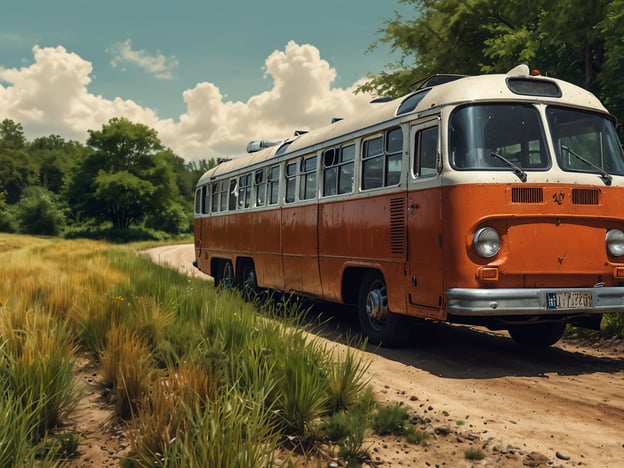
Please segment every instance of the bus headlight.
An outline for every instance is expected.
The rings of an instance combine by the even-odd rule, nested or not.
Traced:
[[[618,229],[610,229],[606,235],[606,244],[607,250],[610,255],[618,257],[624,255],[624,232]]]
[[[501,239],[499,234],[493,227],[483,227],[476,231],[473,237],[473,246],[477,254],[482,257],[487,258],[495,256],[500,251]]]

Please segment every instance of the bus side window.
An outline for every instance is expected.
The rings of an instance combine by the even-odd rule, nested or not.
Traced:
[[[247,174],[239,177],[238,190],[238,208],[249,208],[251,200],[251,174]]]
[[[211,198],[211,212],[218,212],[219,210],[219,198],[218,183],[214,182],[211,186],[212,197]]]
[[[232,210],[230,211],[236,210],[237,206],[237,200],[238,196],[237,189],[237,182],[235,178],[229,180],[229,199],[228,210]]]
[[[254,175],[255,195],[256,193],[255,202],[255,206],[259,207],[264,206],[265,201],[266,197],[266,186],[267,186],[265,174],[266,174],[266,170],[264,167],[263,169],[256,171]]]
[[[286,192],[285,203],[291,203],[295,201],[296,192],[296,188],[297,162],[291,162],[286,165],[286,171],[285,175],[286,179]]]
[[[206,190],[205,186],[196,189],[195,196],[195,213],[200,214],[202,211],[201,207],[204,197],[203,193],[204,194]]]
[[[337,159],[336,155],[338,151],[336,148],[332,148],[323,152],[322,160],[323,162],[323,196],[331,196],[337,194],[337,173],[338,175]]]
[[[365,141],[363,146],[362,163],[362,189],[365,190],[381,187],[383,184],[383,137],[378,137],[373,139]]]
[[[414,168],[415,176],[420,177],[425,177],[435,175],[437,174],[437,153],[438,131],[438,127],[432,127],[419,131],[416,137],[414,153]]]
[[[280,166],[273,166],[270,170],[268,178],[268,202],[270,205],[274,205],[278,203],[279,199],[279,193],[280,171]]]
[[[354,170],[355,149],[355,145],[351,144],[342,148],[339,160],[340,164],[338,178],[338,193],[341,194],[353,192]]]
[[[401,178],[402,166],[403,133],[401,128],[396,128],[386,132],[385,136],[386,144],[385,152],[386,154],[386,176],[385,185],[388,186],[399,184]]]
[[[227,209],[228,195],[228,180],[224,180],[220,182],[220,211],[226,211]]]
[[[300,188],[299,199],[304,200],[311,199],[316,197],[316,156],[307,158],[301,160],[300,182]]]
[[[385,132],[383,137],[378,137],[370,140],[364,141],[362,159],[362,189],[364,190],[376,188],[384,186],[390,186],[399,184],[401,179],[402,166],[403,133],[401,128],[395,128]]]
[[[208,214],[210,209],[210,194],[211,196],[210,186],[203,186],[202,188],[203,196],[203,200],[201,210],[202,210],[202,214]]]

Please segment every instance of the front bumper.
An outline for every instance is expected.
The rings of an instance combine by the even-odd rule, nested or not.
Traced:
[[[447,290],[447,299],[448,313],[456,316],[477,317],[488,317],[522,315],[530,315],[593,314],[624,312],[624,287],[593,287],[591,288],[520,288],[486,289],[451,288]],[[585,296],[587,304],[571,306],[558,306],[557,302],[552,300],[559,295],[566,295]],[[590,300],[586,293],[592,294]]]

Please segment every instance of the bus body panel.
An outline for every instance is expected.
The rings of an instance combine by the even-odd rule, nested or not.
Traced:
[[[302,292],[321,297],[322,293],[318,260],[318,207],[316,203],[299,206],[282,208],[281,233],[283,241],[282,257],[284,277],[284,290]]]
[[[444,233],[445,271],[445,288],[531,288],[592,287],[598,283],[608,286],[621,286],[622,278],[616,278],[617,268],[624,265],[608,256],[605,241],[606,232],[612,228],[624,229],[624,188],[613,187],[606,191],[594,186],[574,186],[555,184],[510,185],[492,184],[466,185],[445,186],[443,197],[444,217],[453,220]],[[472,248],[472,237],[477,229],[483,226],[493,226],[502,234],[501,251],[491,259],[479,257]],[[483,269],[497,269],[496,278],[479,277]],[[517,190],[516,201],[511,194],[514,187],[532,195],[525,197]],[[537,199],[533,194],[542,192]]]

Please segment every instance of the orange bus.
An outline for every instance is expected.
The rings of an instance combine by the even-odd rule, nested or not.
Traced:
[[[520,65],[506,74],[474,76],[438,75],[426,81],[419,89],[399,99],[373,101],[368,111],[352,119],[336,119],[325,127],[277,142],[255,141],[248,145],[249,154],[223,163],[201,175],[196,188],[194,223],[196,267],[214,277],[216,285],[291,292],[357,307],[361,328],[372,343],[393,346],[406,344],[412,317],[506,330],[519,345],[548,346],[559,340],[567,323],[596,329],[604,313],[622,312],[624,305],[624,157],[613,118],[594,95],[568,82],[530,74],[527,65]]]

